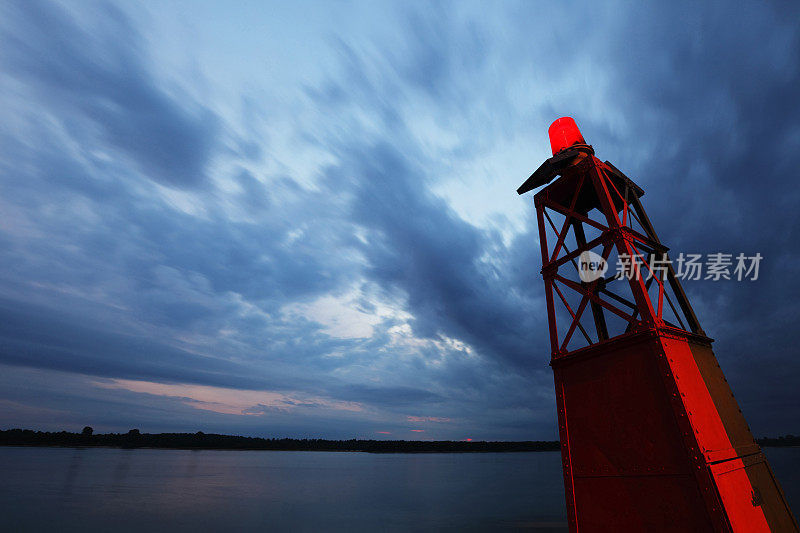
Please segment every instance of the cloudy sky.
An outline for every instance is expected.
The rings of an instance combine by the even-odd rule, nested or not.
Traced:
[[[664,242],[675,252],[763,254],[759,280],[684,283],[753,431],[760,436],[798,432],[800,363],[798,318],[800,229],[800,8],[781,4],[576,3],[564,7],[535,2],[219,2],[173,1],[53,3],[27,0],[3,2],[0,12],[0,426],[78,430],[89,423],[98,431],[208,431],[262,436],[465,439],[555,439],[557,428],[532,196],[517,197],[514,189],[550,154],[546,129],[557,116],[573,115],[600,158],[610,160],[647,190],[643,201]]]

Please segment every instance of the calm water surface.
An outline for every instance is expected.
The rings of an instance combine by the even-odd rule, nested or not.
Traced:
[[[266,530],[289,531],[525,530],[541,532],[567,530],[558,452],[477,454],[384,454],[312,452],[146,450],[0,447],[0,528],[5,531],[237,531]],[[800,505],[800,449],[769,449],[765,450],[791,504]]]

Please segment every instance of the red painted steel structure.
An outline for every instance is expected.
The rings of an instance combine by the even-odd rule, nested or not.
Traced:
[[[546,184],[534,197],[539,229],[557,405],[569,525],[571,531],[711,531],[728,532],[797,531],[797,525],[769,465],[749,429],[699,323],[639,198],[645,193],[613,165],[596,158],[572,119],[564,116],[550,127],[553,155],[518,190],[519,195]],[[626,268],[628,276],[580,276],[581,268],[587,269],[588,251]]]

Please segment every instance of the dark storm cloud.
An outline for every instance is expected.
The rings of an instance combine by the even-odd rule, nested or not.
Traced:
[[[76,129],[97,130],[107,142],[124,154],[132,158],[147,177],[171,187],[197,187],[205,181],[207,164],[217,140],[217,120],[211,112],[200,106],[186,107],[155,84],[141,51],[142,39],[124,15],[114,7],[104,4],[94,6],[97,11],[91,34],[59,6],[37,1],[10,2],[3,10],[5,32],[2,56],[5,69],[11,74],[30,82],[30,88],[41,97],[41,102],[54,113],[73,115]]]
[[[386,144],[367,151],[353,153],[352,168],[357,184],[357,195],[354,204],[354,219],[372,231],[372,238],[364,247],[363,252],[370,262],[368,275],[383,287],[397,287],[407,294],[414,319],[414,330],[420,337],[434,337],[439,333],[466,341],[491,358],[511,362],[517,370],[530,371],[531,347],[535,345],[542,331],[533,321],[542,316],[531,310],[537,300],[521,298],[518,292],[511,290],[505,266],[482,261],[483,256],[500,236],[479,229],[462,220],[441,200],[426,192],[423,172],[411,168],[403,155]]]
[[[800,316],[797,305],[800,246],[798,240],[800,192],[795,185],[800,159],[800,29],[796,23],[800,12],[796,5],[740,4],[725,17],[713,16],[729,7],[721,4],[692,10],[666,9],[662,16],[655,16],[651,9],[633,8],[610,33],[608,59],[614,59],[616,84],[625,96],[620,105],[630,125],[626,138],[611,137],[612,145],[605,148],[595,142],[602,156],[639,140],[651,155],[625,168],[622,160],[616,162],[648,191],[643,200],[663,240],[673,248],[673,258],[679,253],[761,253],[764,257],[758,282],[684,282],[708,334],[716,338],[716,352],[756,433],[788,431],[790,422],[800,417],[795,384],[800,377],[795,324]]]
[[[544,140],[550,119],[573,114],[594,148],[645,187],[644,202],[663,240],[676,252],[761,252],[765,257],[760,282],[685,283],[755,432],[786,432],[797,415],[796,290],[800,193],[794,183],[800,148],[798,13],[762,5],[695,7],[658,6],[548,11],[521,3],[482,17],[442,7],[400,17],[401,42],[362,47],[354,37],[334,39],[339,60],[323,83],[309,82],[304,93],[318,120],[307,130],[293,132],[299,150],[309,144],[333,157],[307,189],[286,172],[262,175],[247,164],[275,157],[252,124],[233,136],[238,151],[220,147],[224,120],[177,89],[167,91],[150,66],[156,59],[129,18],[104,4],[89,19],[41,2],[19,2],[3,9],[3,88],[24,109],[0,126],[1,205],[9,209],[1,235],[0,359],[42,391],[62,379],[54,375],[38,383],[31,376],[62,371],[103,377],[260,390],[294,390],[362,404],[385,415],[386,430],[400,429],[407,416],[449,418],[456,433],[472,427],[487,438],[553,438],[556,432],[538,248],[530,198],[516,199],[514,189],[548,154],[533,154],[507,195],[526,205],[526,217],[510,237],[494,227],[469,221],[433,189],[448,165],[479,159],[535,130]],[[224,427],[264,433],[263,422],[230,421],[229,415],[196,411],[175,398],[164,400],[128,391],[92,394],[65,390],[35,407],[76,405],[114,427],[116,418],[142,421],[165,430],[192,430],[188,416],[205,430]],[[368,338],[336,338],[310,317],[284,315],[287,304],[308,304],[323,296],[340,297],[355,287],[361,290],[359,311],[375,316],[385,300],[404,307],[414,334],[412,346],[402,345],[394,332],[406,319],[381,318]],[[310,416],[276,420],[273,427],[298,437],[316,431],[342,437],[374,431],[373,420],[352,415],[344,422]],[[215,189],[208,162],[228,157],[218,176],[230,189]],[[166,201],[143,176],[188,195]],[[6,384],[18,400],[34,406],[33,393]],[[90,406],[103,397],[120,412],[112,416]],[[258,103],[246,97],[248,117],[261,114]],[[276,414],[270,406],[253,406],[252,413]],[[439,131],[456,139],[437,146]]]
[[[552,46],[563,54],[537,66],[568,77],[575,65],[568,53],[587,54],[596,61],[600,93],[625,121],[624,135],[614,129],[590,105],[590,97],[564,105],[548,105],[554,114],[574,114],[589,133],[601,156],[611,158],[646,187],[645,202],[665,242],[677,252],[760,252],[766,256],[758,282],[686,282],[709,333],[718,337],[717,350],[757,428],[778,432],[786,415],[758,406],[797,405],[794,382],[800,370],[792,325],[798,317],[796,284],[785,281],[797,277],[798,188],[794,186],[798,155],[800,108],[800,51],[796,8],[747,5],[723,18],[714,15],[727,9],[721,5],[692,10],[653,5],[604,13],[602,30],[584,37],[559,31]],[[499,239],[498,235],[472,227],[426,190],[425,159],[409,145],[393,123],[392,145],[384,142],[369,150],[353,147],[342,173],[355,177],[354,219],[375,232],[363,251],[370,262],[369,275],[381,285],[397,287],[408,296],[416,332],[421,336],[447,335],[467,341],[492,360],[509,361],[524,371],[532,369],[532,355],[543,352],[546,341],[540,314],[535,321],[538,290],[531,280],[538,260],[532,231],[518,236],[509,249],[495,253],[499,266],[481,264],[479,260]],[[462,94],[459,80],[471,79],[471,70],[482,66],[483,49],[474,64],[467,63],[447,39],[463,40],[468,34],[448,35],[451,30],[425,31],[425,27],[443,28],[432,15],[422,24],[413,25],[412,54],[398,70],[407,83],[419,85],[446,109],[472,103]],[[327,88],[328,94],[347,95],[347,87],[367,96],[380,117],[387,116],[394,96],[361,72]],[[553,22],[554,28],[563,26],[563,12]],[[759,395],[764,386],[770,387],[770,395]],[[352,50],[344,56],[352,64]],[[613,157],[614,152],[633,161]]]
[[[540,352],[541,337],[546,331],[539,284],[531,283],[529,260],[536,244],[530,232],[520,235],[510,250],[502,244],[499,232],[479,228],[462,219],[446,202],[430,193],[428,186],[435,178],[428,169],[440,164],[425,157],[424,148],[407,129],[411,117],[398,115],[396,103],[409,97],[407,93],[422,89],[435,106],[454,112],[473,105],[476,98],[483,99],[487,95],[476,95],[471,83],[480,81],[489,49],[477,22],[447,24],[449,13],[434,9],[434,13],[409,15],[406,29],[408,50],[386,50],[376,63],[365,63],[355,50],[340,43],[341,60],[345,67],[343,77],[327,81],[322,90],[309,91],[316,103],[346,115],[350,106],[368,110],[383,126],[387,133],[381,141],[368,145],[359,137],[336,144],[342,164],[327,174],[330,189],[352,191],[351,217],[370,232],[368,241],[359,247],[370,264],[365,274],[383,288],[398,290],[407,297],[415,334],[428,339],[443,335],[467,342],[486,358],[480,371],[488,375],[496,363],[506,367],[505,372],[542,373],[530,362]],[[454,158],[475,148],[474,139],[468,135],[451,150]]]
[[[274,382],[254,376],[252,368],[216,358],[195,354],[141,337],[109,331],[109,324],[99,324],[100,328],[89,326],[39,307],[3,300],[0,304],[0,363],[68,371],[113,378],[182,382],[251,389],[275,386]]]
[[[410,387],[400,387],[372,386],[361,384],[347,385],[344,390],[340,393],[341,397],[356,400],[366,401],[372,404],[388,407],[404,409],[411,405],[414,406],[436,404],[444,399],[439,395],[427,390]]]
[[[286,303],[328,292],[353,275],[345,246],[352,237],[341,231],[336,203],[306,191],[289,178],[275,177],[268,191],[249,171],[240,171],[235,180],[241,188],[240,203],[256,217],[233,221],[212,195],[195,198],[195,207],[208,209],[205,217],[194,217],[172,207],[136,182],[140,175],[116,157],[111,163],[93,156],[94,152],[118,148],[132,156],[149,177],[169,186],[200,186],[216,142],[216,127],[199,116],[212,116],[205,110],[192,115],[180,106],[188,100],[171,97],[157,84],[141,49],[141,38],[125,16],[112,7],[100,5],[103,25],[84,26],[55,4],[23,3],[5,9],[3,59],[10,66],[4,80],[29,88],[34,101],[18,111],[27,114],[29,137],[10,129],[3,131],[2,163],[6,203],[32,219],[13,223],[37,228],[33,234],[8,239],[2,256],[4,293],[18,300],[5,300],[0,358],[7,363],[46,369],[59,369],[105,377],[191,383],[246,389],[320,389],[310,378],[330,370],[336,359],[322,359],[328,352],[346,349],[350,343],[321,335],[319,325],[311,321],[283,323],[278,310]],[[195,347],[174,338],[197,334],[207,338],[203,356],[192,351]],[[219,330],[236,331],[235,341],[220,340]],[[92,137],[85,118],[100,128],[101,136]],[[98,305],[86,305],[88,292],[103,301]],[[41,286],[70,287],[66,292],[41,290]],[[341,242],[338,255],[320,253]],[[68,144],[53,123],[68,129]],[[273,196],[281,202],[281,210],[270,210]],[[79,140],[78,154],[67,145]],[[302,216],[310,208],[314,219]],[[38,301],[38,308],[22,301]]]
[[[514,374],[538,372],[526,362],[543,326],[533,323],[536,291],[507,291],[509,271],[498,234],[471,226],[426,190],[428,179],[417,161],[424,159],[391,102],[374,92],[386,72],[363,75],[364,62],[343,44],[342,64],[349,65],[345,103],[354,103],[398,130],[391,136],[405,151],[380,142],[365,148],[358,136],[324,147],[337,149],[344,164],[330,171],[318,193],[301,189],[290,179],[275,179],[269,191],[248,171],[238,172],[242,203],[258,215],[257,222],[233,222],[212,202],[203,202],[207,216],[188,215],[140,197],[125,180],[98,181],[98,164],[59,150],[57,137],[35,150],[21,150],[15,157],[26,157],[34,179],[14,186],[20,199],[37,186],[37,208],[50,213],[53,202],[83,198],[104,203],[101,226],[50,214],[39,223],[48,228],[49,239],[15,244],[5,263],[26,265],[16,278],[82,287],[103,286],[126,308],[121,331],[140,321],[162,329],[150,339],[108,331],[105,319],[90,327],[61,319],[54,308],[10,311],[2,357],[6,363],[128,379],[194,383],[237,388],[297,388],[396,411],[440,415],[447,398],[502,408],[514,395],[502,392]],[[139,38],[121,14],[107,15],[121,40],[109,63],[104,47],[105,31],[84,32],[65,12],[21,6],[17,11],[18,25],[39,38],[27,44],[17,40],[11,55],[15,75],[33,88],[66,124],[76,115],[96,122],[104,136],[94,144],[109,143],[136,157],[139,166],[153,162],[136,145],[120,144],[117,128],[139,123],[123,89],[154,105],[153,115],[182,126],[188,132],[199,125],[155,84],[135,46]],[[375,353],[387,349],[386,325],[367,341],[326,340],[315,323],[274,324],[275,314],[283,304],[336,290],[360,273],[345,251],[355,249],[367,260],[366,277],[388,293],[398,292],[408,301],[416,335],[437,339],[444,336],[472,344],[479,355],[468,363],[441,350],[424,349],[408,368],[399,363],[381,384],[365,384],[358,372],[341,381],[325,374],[334,370],[371,367]],[[433,98],[449,98],[451,107],[468,100],[456,86],[443,85],[456,67],[469,66],[473,77],[480,60],[448,62],[448,55],[459,48],[457,31],[432,42],[436,25],[428,24],[418,32],[421,39],[407,62],[400,66],[398,84],[422,87]],[[203,356],[179,347],[169,336],[208,335]],[[67,69],[38,60],[57,38],[72,42],[61,50]],[[258,305],[262,313],[243,317],[236,299],[235,294]],[[210,156],[211,140],[199,157],[185,161],[187,168],[202,167]],[[237,330],[237,343],[214,338],[217,330]],[[347,236],[354,224],[367,230],[366,243]],[[109,122],[103,106],[124,114]],[[441,365],[439,373],[429,373],[426,358]],[[136,134],[138,141],[155,132],[146,127]],[[126,175],[125,168],[108,168],[116,178]],[[487,251],[500,252],[491,262],[483,259]],[[344,358],[324,357],[330,352],[345,352]],[[87,73],[102,83],[86,85]],[[436,80],[426,85],[424,78],[436,71]],[[53,36],[42,34],[42,27],[53,27]],[[53,241],[72,245],[53,249]],[[269,368],[267,379],[257,368]],[[472,48],[462,47],[462,60]],[[438,50],[445,41],[450,51]]]

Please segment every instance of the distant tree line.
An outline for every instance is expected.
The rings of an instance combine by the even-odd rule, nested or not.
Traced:
[[[520,441],[516,442],[498,441],[416,441],[394,440],[336,440],[320,439],[260,438],[202,433],[161,433],[155,434],[141,433],[137,428],[124,433],[95,434],[88,425],[81,433],[61,432],[46,432],[20,429],[0,430],[0,445],[49,446],[83,447],[88,446],[135,448],[207,449],[230,450],[332,451],[357,451],[379,453],[508,452],[556,451],[560,449],[559,441]]]
[[[85,447],[90,446],[132,448],[210,449],[227,450],[335,451],[357,451],[379,453],[509,452],[556,451],[560,449],[560,441],[416,441],[394,440],[368,440],[354,439],[346,440],[271,438],[261,438],[202,433],[161,433],[155,434],[141,433],[137,428],[124,433],[94,434],[92,427],[86,426],[81,433],[63,432],[46,432],[20,429],[0,430],[0,445]],[[775,438],[763,438],[756,440],[760,446],[777,447],[800,446],[800,436],[786,435]]]
[[[791,447],[800,446],[800,436],[790,435],[780,436],[782,437],[773,438],[765,437],[757,440],[757,442],[760,446],[771,447]]]

